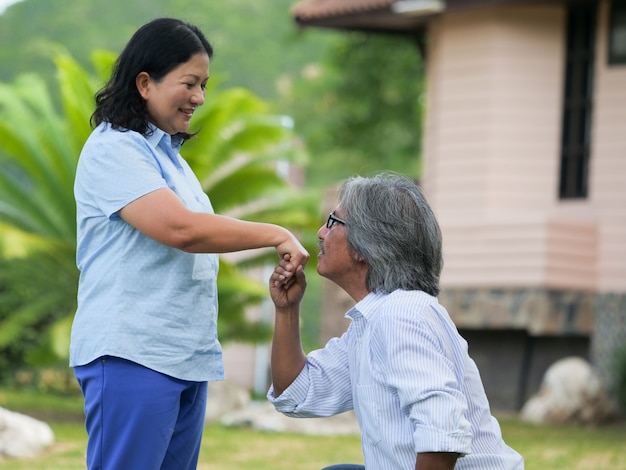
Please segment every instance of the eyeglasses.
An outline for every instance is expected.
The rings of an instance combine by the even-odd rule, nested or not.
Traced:
[[[338,224],[346,225],[346,221],[342,219],[335,216],[334,212],[331,212],[328,217],[326,224],[326,228],[330,229],[335,223],[340,223]]]

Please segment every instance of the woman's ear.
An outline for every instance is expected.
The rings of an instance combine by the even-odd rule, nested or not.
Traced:
[[[138,74],[136,78],[136,82],[137,90],[144,100],[148,99],[150,89],[151,81],[150,75],[147,72],[143,71]]]

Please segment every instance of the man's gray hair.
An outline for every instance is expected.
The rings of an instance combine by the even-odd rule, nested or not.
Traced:
[[[346,180],[339,190],[339,202],[346,225],[348,244],[370,265],[365,285],[370,292],[391,292],[397,289],[410,290],[420,290],[437,297],[439,290],[439,279],[443,264],[441,231],[438,222],[421,189],[416,182],[403,175],[386,172],[370,177],[355,176]]]

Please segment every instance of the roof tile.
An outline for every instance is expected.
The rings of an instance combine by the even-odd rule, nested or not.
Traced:
[[[365,12],[391,6],[396,0],[303,0],[293,6],[292,10],[292,14],[296,19],[307,20]]]

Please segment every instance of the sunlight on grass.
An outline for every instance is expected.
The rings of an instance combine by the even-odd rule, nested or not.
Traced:
[[[526,469],[575,470],[626,470],[626,460],[623,455],[624,444],[626,440],[626,427],[623,423],[613,424],[597,427],[573,426],[560,426],[536,425],[522,422],[515,418],[501,418],[503,436],[508,444],[524,456]]]
[[[205,470],[222,468],[230,470],[250,469],[269,470],[289,470],[293,469],[316,470],[332,463],[346,462],[363,463],[359,436],[307,436],[296,434],[261,432],[249,429],[227,428],[214,424],[206,428],[202,446],[199,469]]]
[[[308,436],[296,434],[263,432],[245,428],[226,428],[218,424],[211,424],[206,427],[200,455],[198,470],[319,470],[326,465],[345,462],[363,463],[359,436]],[[622,423],[596,427],[566,426],[540,426],[522,422],[514,416],[499,417],[505,441],[524,456],[526,470],[626,470],[626,460],[623,454],[626,438],[626,424]],[[80,396],[64,396],[57,394],[41,394],[31,391],[17,391],[0,390],[0,407],[25,413],[44,420],[50,424],[55,434],[55,444],[35,459],[0,461],[0,470],[84,470],[86,439],[82,418],[82,400]]]

